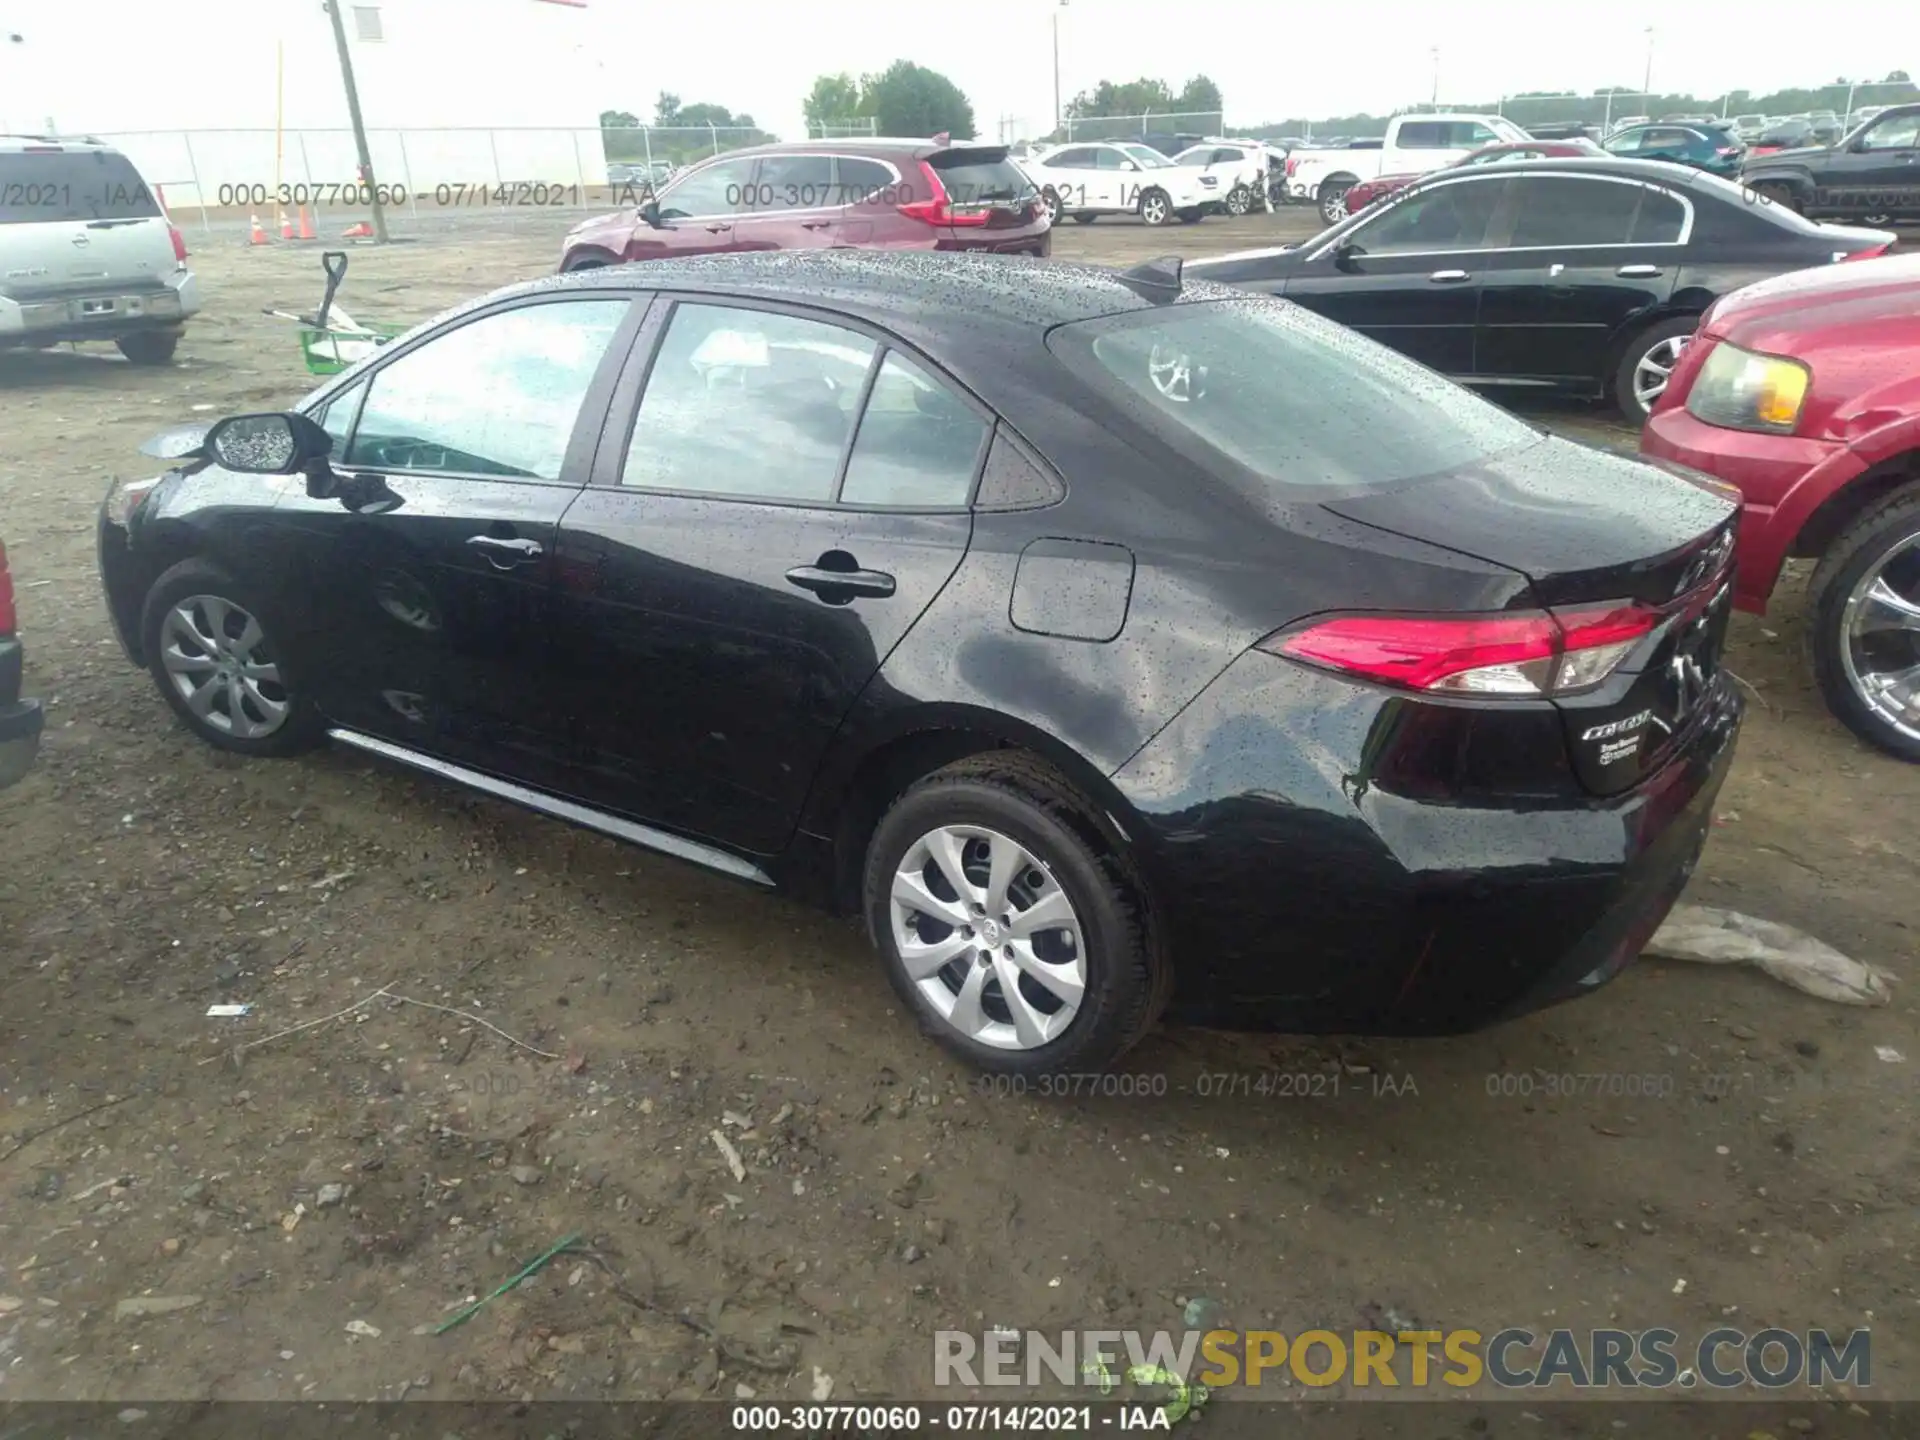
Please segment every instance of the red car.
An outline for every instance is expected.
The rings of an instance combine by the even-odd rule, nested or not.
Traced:
[[[1808,594],[1814,672],[1830,709],[1860,736],[1902,758],[1920,762],[1920,255],[1902,255],[1795,272],[1733,292],[1706,311],[1642,432],[1642,453],[1691,466],[1738,486],[1744,501],[1734,604],[1762,613],[1787,557],[1819,557]]]
[[[1446,168],[1520,160],[1605,155],[1605,151],[1592,141],[1580,138],[1562,140],[1504,143],[1485,146]],[[1421,172],[1382,176],[1353,185],[1343,196],[1347,214],[1352,214],[1422,177]]]
[[[1046,257],[1050,252],[1050,223],[1041,197],[1002,145],[954,143],[941,136],[930,139],[866,139],[775,144],[730,152],[680,172],[654,196],[642,189],[628,208],[578,224],[565,237],[559,270],[570,271],[666,256],[788,249],[849,248],[968,250]]]
[[[8,788],[24,777],[33,764],[45,722],[40,701],[22,696],[23,651],[16,634],[14,591],[4,545],[0,543],[0,789]]]

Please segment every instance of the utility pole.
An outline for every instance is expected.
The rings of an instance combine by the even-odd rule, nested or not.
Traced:
[[[339,0],[322,0],[331,20],[358,157],[361,183],[366,187],[369,196],[376,243],[385,245],[389,239],[379,192],[372,165],[369,145],[362,116],[349,47]]]
[[[1643,80],[1643,101],[1648,103],[1643,107],[1650,112],[1651,88],[1651,75],[1654,51],[1654,26],[1648,26],[1645,30],[1647,46],[1645,74]]]
[[[1054,94],[1054,130],[1057,135],[1062,125],[1062,111],[1059,30],[1059,12],[1066,7],[1068,0],[1058,0],[1052,12],[1053,70]]]

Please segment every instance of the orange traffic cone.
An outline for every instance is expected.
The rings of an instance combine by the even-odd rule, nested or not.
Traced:
[[[280,235],[283,240],[292,241],[295,237],[294,228],[291,215],[282,210],[280,220]]]
[[[299,226],[297,238],[301,240],[313,240],[317,238],[312,221],[306,206],[302,205],[299,209]]]
[[[362,221],[348,227],[343,233],[343,238],[355,239],[362,238],[372,238],[375,232],[369,222]]]
[[[257,214],[253,214],[251,218],[251,228],[249,244],[253,246],[262,246],[271,243]]]

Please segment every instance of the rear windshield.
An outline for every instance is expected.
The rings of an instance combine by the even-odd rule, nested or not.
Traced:
[[[152,218],[161,214],[156,198],[128,160],[121,155],[95,151],[0,153],[0,224],[11,224]]]
[[[1047,343],[1064,363],[1184,452],[1203,451],[1214,467],[1263,489],[1289,487],[1350,492],[1385,487],[1466,466],[1539,442],[1540,432],[1401,355],[1287,302],[1264,296],[1247,295],[1140,310],[1059,327]]]
[[[976,150],[950,149],[938,152],[927,158],[953,203],[959,205],[992,204],[1024,200],[1035,188],[1022,171],[1007,158],[1009,152],[1003,146]]]

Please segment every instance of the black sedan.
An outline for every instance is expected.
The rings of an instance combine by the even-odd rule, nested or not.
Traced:
[[[1190,274],[1283,296],[1334,318],[1462,382],[1514,390],[1537,389],[1615,401],[1630,421],[1643,422],[1701,314],[1723,293],[1779,273],[1883,252],[1895,239],[1890,233],[1818,225],[1735,184],[1693,169],[1655,162],[1565,158],[1440,171],[1301,245],[1195,261]]]
[[[1465,1029],[1594,988],[1630,961],[1689,875],[1733,749],[1740,703],[1720,662],[1735,507],[1719,494],[1642,462],[1555,440],[1385,349],[1282,301],[1183,279],[1177,260],[1126,273],[976,257],[824,251],[613,267],[505,290],[399,339],[286,414],[236,417],[163,438],[178,467],[109,493],[98,533],[106,596],[122,641],[187,728],[229,752],[282,757],[327,739],[716,870],[862,914],[894,984],[925,1027],[978,1065],[1025,1075],[1106,1065],[1163,1014],[1234,1025],[1405,1032]]]

